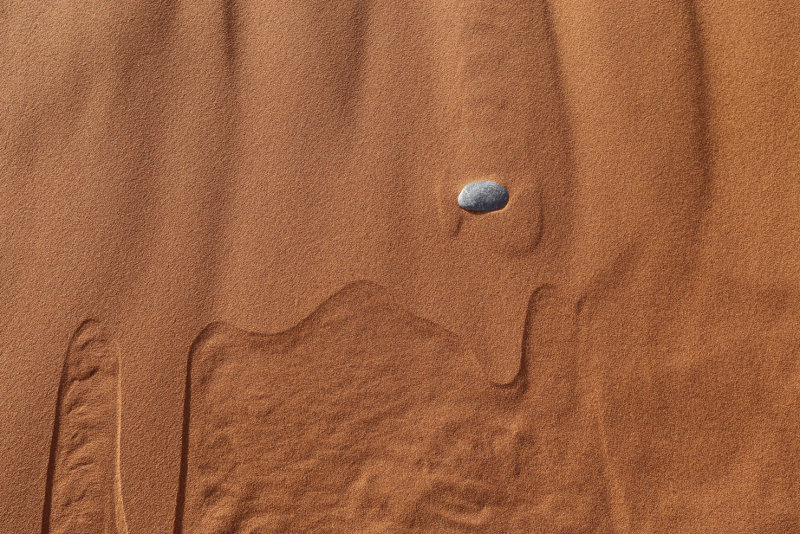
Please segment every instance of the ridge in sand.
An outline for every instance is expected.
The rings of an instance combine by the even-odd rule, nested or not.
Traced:
[[[48,470],[42,526],[42,534],[75,534],[79,533],[124,534],[128,532],[122,499],[120,473],[120,350],[100,322],[88,320],[81,324],[71,339],[65,357],[58,391],[56,411]]]

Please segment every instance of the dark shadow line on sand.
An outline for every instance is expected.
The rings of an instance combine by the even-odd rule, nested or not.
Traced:
[[[235,79],[239,57],[239,7],[235,0],[223,0],[222,5],[224,52],[225,67],[231,78]]]
[[[551,53],[550,63],[559,105],[558,113],[562,124],[562,134],[565,152],[567,180],[564,202],[572,213],[569,219],[574,219],[576,192],[577,185],[576,180],[576,140],[572,117],[572,110],[568,102],[563,54],[557,30],[552,11],[551,0],[542,0],[545,30]],[[569,227],[571,233],[573,228]]]
[[[516,375],[510,382],[504,384],[492,383],[492,387],[498,390],[509,391],[515,399],[524,396],[530,385],[530,378],[533,364],[531,352],[528,348],[530,339],[532,334],[531,327],[533,316],[539,311],[538,304],[556,289],[550,284],[545,284],[536,288],[532,293],[528,300],[525,317],[525,323],[523,328],[520,361],[520,365]]]
[[[694,65],[697,86],[695,95],[696,119],[696,134],[698,146],[698,156],[702,180],[698,193],[701,203],[699,220],[695,222],[700,225],[710,206],[713,158],[712,143],[709,130],[710,116],[710,106],[708,88],[708,77],[706,61],[706,49],[702,35],[702,29],[697,6],[697,0],[687,0],[687,9],[690,45],[695,52]]]
[[[61,421],[61,401],[64,391],[67,368],[66,364],[72,342],[74,338],[74,333],[65,353],[56,396],[56,404],[54,421],[50,445],[46,477],[44,501],[42,512],[41,529],[41,534],[50,534],[50,523],[52,504],[52,499],[56,462],[56,458]],[[78,333],[86,322],[85,320],[76,331]]]
[[[183,523],[185,508],[187,476],[188,468],[189,437],[190,421],[191,395],[191,387],[192,365],[193,355],[198,344],[203,338],[202,334],[194,340],[187,359],[183,409],[181,447],[178,485],[176,499],[175,519],[173,525],[173,534],[182,534],[183,530]]]

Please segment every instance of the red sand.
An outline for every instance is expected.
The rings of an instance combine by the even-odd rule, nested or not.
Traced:
[[[800,532],[800,10],[795,2],[741,0],[341,2],[308,1],[5,2],[0,10],[0,312],[0,532],[181,532],[544,532]],[[507,185],[512,199],[504,210],[479,216],[458,209],[455,197],[465,183],[485,177]],[[88,324],[93,342],[80,349],[75,343]]]

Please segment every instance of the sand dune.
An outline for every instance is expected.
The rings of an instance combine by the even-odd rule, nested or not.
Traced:
[[[0,532],[67,531],[80,521],[123,532],[121,494],[131,533],[273,529],[357,525],[375,530],[521,532],[795,532],[799,530],[800,355],[800,68],[800,6],[789,0],[572,1],[408,0],[258,0],[0,2],[0,456]],[[455,201],[464,184],[487,178],[508,187],[506,208],[485,214],[467,213]],[[98,340],[63,352],[78,324],[97,317],[76,335]],[[271,490],[284,483],[304,514]],[[78,398],[88,411],[69,411]]]

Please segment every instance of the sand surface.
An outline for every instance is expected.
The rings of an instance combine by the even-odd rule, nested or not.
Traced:
[[[0,1],[0,464],[0,533],[436,532],[800,533],[800,6],[791,0],[659,0],[232,1],[34,2]],[[478,215],[460,210],[455,199],[466,182],[491,179],[509,188],[510,202],[500,211]]]

